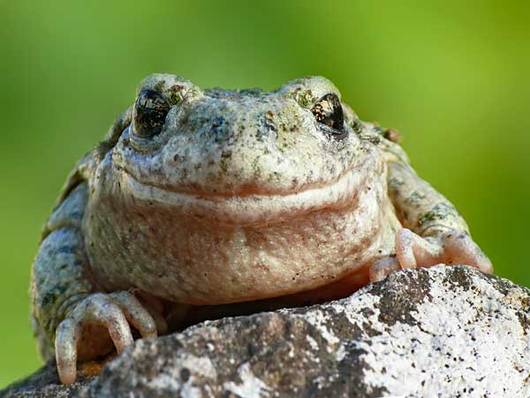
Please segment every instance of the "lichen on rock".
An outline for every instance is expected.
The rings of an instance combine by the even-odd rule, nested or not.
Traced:
[[[408,270],[396,273],[380,283],[370,285],[347,298],[319,305],[203,322],[176,334],[140,341],[106,365],[99,376],[82,379],[71,387],[59,386],[51,364],[0,394],[11,397],[113,397],[124,396],[147,397],[239,397],[243,398],[284,397],[423,397],[430,396],[457,397],[530,397],[530,374],[529,321],[530,291],[501,278],[486,275],[467,267],[438,266],[427,269]]]

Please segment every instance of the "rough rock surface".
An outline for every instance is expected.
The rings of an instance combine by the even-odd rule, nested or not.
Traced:
[[[98,377],[82,379],[71,387],[59,386],[53,368],[49,365],[0,394],[4,396],[37,397],[243,397],[494,397],[530,397],[530,292],[498,277],[487,276],[466,267],[434,267],[396,273],[383,282],[371,285],[345,299],[311,307],[283,310],[201,323],[180,333],[150,340],[142,340],[107,365]]]

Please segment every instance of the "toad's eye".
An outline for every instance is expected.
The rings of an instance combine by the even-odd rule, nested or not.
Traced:
[[[322,125],[327,133],[338,139],[343,138],[346,134],[344,124],[344,117],[342,107],[339,98],[334,94],[327,94],[319,99],[315,104],[311,110],[318,123]]]
[[[153,90],[143,89],[139,94],[135,103],[133,113],[133,129],[135,134],[143,138],[150,138],[160,133],[165,122],[165,120],[170,108],[168,101],[159,93]]]

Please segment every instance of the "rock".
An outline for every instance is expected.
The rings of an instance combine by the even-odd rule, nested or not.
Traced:
[[[82,379],[71,387],[59,386],[51,364],[0,394],[9,397],[235,397],[435,397],[530,397],[530,291],[498,277],[485,275],[471,268],[438,266],[429,269],[409,270],[396,273],[382,282],[368,286],[345,299],[305,308],[289,309],[206,322],[190,327],[183,332],[154,339],[139,340],[133,347],[107,364],[99,376]]]

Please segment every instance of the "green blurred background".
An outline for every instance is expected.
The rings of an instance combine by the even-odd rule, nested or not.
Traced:
[[[100,139],[115,116],[132,102],[136,85],[147,73],[170,72],[185,76],[201,86],[274,88],[287,80],[307,74],[321,74],[333,80],[354,110],[365,120],[374,120],[402,131],[405,146],[418,172],[455,203],[471,226],[475,238],[492,259],[499,274],[529,287],[528,260],[530,209],[530,3],[509,1],[266,1],[72,1],[0,0],[0,232],[0,315],[0,387],[39,367],[29,320],[28,285],[31,261],[36,251],[40,229],[73,162]]]

